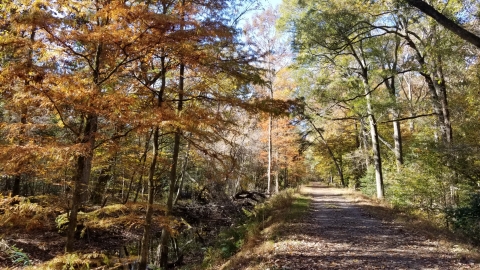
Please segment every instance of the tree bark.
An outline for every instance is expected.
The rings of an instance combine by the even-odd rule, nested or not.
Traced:
[[[97,125],[98,117],[93,114],[89,114],[86,120],[86,123],[82,138],[80,142],[86,147],[86,153],[77,157],[76,172],[74,180],[74,184],[71,208],[69,216],[69,220],[67,232],[66,252],[72,252],[77,224],[77,220],[78,212],[80,208],[86,200],[87,196],[87,191],[92,165],[94,144],[95,142],[95,134],[97,130]]]
[[[184,160],[182,166],[180,180],[178,187],[176,187],[177,192],[173,203],[175,205],[177,202],[179,198],[179,196],[183,187],[183,185],[185,177],[186,169],[188,164],[189,154],[189,143],[187,143]]]
[[[154,193],[155,186],[154,177],[156,169],[158,156],[160,131],[158,126],[156,126],[153,133],[153,138],[152,161],[150,165],[148,181],[148,201],[145,220],[144,231],[142,236],[142,240],[140,250],[140,258],[139,269],[146,269],[148,262],[151,238],[150,236],[152,223],[153,211],[154,198],[155,192]],[[160,90],[157,94],[157,107],[161,107],[163,103],[163,97],[166,86],[166,73],[165,56],[160,56],[161,64],[161,76],[160,74],[161,82]],[[155,81],[150,81],[149,83],[150,85],[155,83]],[[148,149],[147,147],[144,149]]]
[[[159,142],[159,127],[156,127],[153,136],[153,147],[152,160],[150,164],[150,167],[148,179],[148,200],[145,219],[144,231],[142,237],[140,253],[140,258],[139,269],[146,269],[148,262],[148,258],[150,238],[150,234],[152,223],[153,210],[154,198],[154,188],[155,184],[154,182],[154,178],[158,156]]]
[[[166,216],[169,216],[173,208],[173,202],[176,184],[177,178],[177,174],[178,158],[180,150],[181,129],[177,127],[175,132],[172,162],[170,173],[170,178],[169,191],[168,195],[167,202]],[[168,246],[170,239],[170,234],[168,229],[164,227],[162,230],[161,242],[161,246],[160,267],[168,267]],[[177,112],[181,112],[183,108],[184,81],[185,66],[182,62],[180,65],[179,84],[179,90]]]
[[[394,140],[395,158],[396,156],[397,171],[400,171],[404,161],[403,160],[403,147],[401,131],[400,121],[394,121],[393,124],[394,133],[393,136]],[[398,118],[398,112],[396,111],[394,115],[395,118]]]
[[[71,209],[69,216],[69,222],[67,230],[66,252],[72,252],[77,222],[78,211],[81,206],[87,199],[87,190],[91,173],[92,163],[97,130],[98,128],[98,115],[91,112],[86,114],[83,120],[85,125],[78,137],[78,142],[85,146],[85,153],[77,157],[76,172],[74,179],[74,186]],[[95,65],[92,71],[92,82],[94,83],[97,93],[101,93],[101,87],[99,83],[101,57],[103,53],[103,43],[97,43],[94,61]]]
[[[272,163],[272,148],[273,150],[272,143],[272,122],[273,122],[271,113],[270,115],[269,113],[268,133],[268,155],[267,174],[267,194],[270,194],[271,188],[271,181]]]
[[[420,75],[422,75],[426,81],[432,103],[432,107],[434,112],[437,116],[437,126],[440,133],[441,140],[444,145],[448,145],[451,140],[451,127],[449,118],[447,98],[446,94],[446,90],[445,81],[440,78],[440,84],[436,82],[436,78],[432,73],[430,74],[424,71],[419,71]],[[426,70],[428,67],[424,57],[420,52],[416,45],[408,35],[404,36],[407,41],[407,43],[415,52],[417,60],[423,70]],[[439,94],[444,94],[444,99],[439,97]]]
[[[376,120],[374,116],[371,101],[371,96],[370,89],[368,83],[368,78],[366,74],[366,70],[364,70],[364,85],[365,93],[367,104],[367,112],[369,116],[370,129],[374,163],[375,171],[376,186],[377,196],[378,199],[384,199],[384,187],[383,180],[382,163],[378,133]]]
[[[102,169],[98,178],[94,189],[92,190],[91,201],[94,204],[101,204],[103,201],[103,196],[105,192],[105,189],[107,185],[108,181],[111,177],[111,165],[106,169]]]
[[[466,41],[479,48],[480,48],[480,37],[465,29],[460,26],[452,20],[448,18],[444,15],[439,12],[429,4],[422,0],[405,0],[408,4],[415,7],[424,13],[431,17],[440,24],[447,29],[451,31],[465,41]]]
[[[445,140],[446,146],[450,146],[453,141],[453,134],[451,124],[449,108],[448,104],[447,91],[446,83],[442,68],[443,62],[441,56],[438,56],[436,63],[436,77],[435,75],[436,80],[434,80],[441,107],[444,120],[444,126],[445,130],[444,132],[445,136]]]

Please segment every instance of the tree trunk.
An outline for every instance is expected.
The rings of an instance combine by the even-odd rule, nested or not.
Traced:
[[[463,28],[459,25],[439,12],[434,8],[426,2],[422,0],[405,0],[408,4],[417,8],[435,20],[440,24],[447,29],[451,31],[462,39],[474,45],[480,49],[480,37],[469,31]]]
[[[154,129],[152,129],[148,134],[146,138],[144,149],[144,151],[140,159],[140,165],[141,169],[139,175],[140,175],[138,184],[133,201],[136,202],[137,200],[139,191],[143,181],[143,176],[145,168],[146,158],[148,153],[150,142],[151,139],[154,131]],[[123,203],[126,204],[128,201],[132,187],[137,171],[136,169],[132,176],[129,187],[125,199]]]
[[[362,146],[365,159],[365,166],[367,169],[370,165],[370,158],[368,152],[368,132],[366,128],[366,124],[364,119],[362,117],[360,120],[360,133]]]
[[[186,169],[188,164],[189,152],[189,143],[187,143],[186,147],[184,160],[182,166],[180,180],[178,187],[176,187],[177,192],[174,201],[174,205],[176,204],[179,198],[179,196],[183,187],[183,185],[185,177]]]
[[[438,55],[436,63],[436,75],[434,79],[435,86],[436,90],[439,100],[443,116],[444,124],[445,132],[444,130],[445,138],[445,145],[448,146],[452,144],[453,138],[453,134],[451,126],[450,114],[449,110],[447,94],[447,89],[445,79],[443,72],[442,63],[442,57]]]
[[[67,232],[66,252],[72,252],[77,224],[77,217],[79,209],[87,199],[87,193],[92,164],[97,128],[98,130],[98,116],[94,113],[87,113],[83,120],[85,124],[78,137],[78,143],[80,143],[86,148],[85,153],[77,157],[76,172],[74,179],[74,188],[72,198],[71,210],[69,216],[69,220]],[[96,48],[95,57],[95,65],[93,69],[93,75],[92,80],[95,85],[97,93],[101,93],[101,86],[99,85],[100,67],[101,58],[103,51],[103,44],[99,43]]]
[[[267,194],[270,194],[271,188],[271,181],[272,163],[272,148],[273,150],[272,143],[272,123],[273,121],[272,116],[273,115],[269,114],[268,134],[268,151],[267,178]]]
[[[395,156],[396,158],[397,169],[398,173],[401,169],[402,164],[403,166],[403,146],[402,141],[401,130],[400,121],[394,121],[393,123],[394,135],[393,133],[394,141]],[[397,118],[398,120],[398,112],[395,112],[394,116],[396,120]]]
[[[102,169],[101,171],[94,189],[92,190],[92,194],[91,199],[92,203],[98,205],[102,203],[103,201],[103,196],[105,192],[105,189],[107,185],[108,181],[111,177],[111,172],[110,174],[111,169],[111,165],[106,169]]]
[[[15,196],[20,195],[21,179],[22,178],[21,175],[16,175],[13,177],[13,181],[12,194],[10,195]]]
[[[364,85],[367,104],[367,112],[369,116],[370,129],[374,163],[377,195],[377,199],[384,199],[384,187],[383,180],[382,163],[380,150],[380,146],[378,137],[378,133],[376,120],[374,116],[371,101],[371,96],[370,89],[368,83],[368,79],[367,75],[364,75]],[[366,71],[363,72],[366,73]]]
[[[448,145],[451,138],[451,130],[449,117],[448,110],[447,98],[445,88],[446,90],[445,82],[441,76],[440,79],[440,84],[444,84],[441,86],[435,82],[436,78],[433,74],[429,74],[423,71],[418,71],[424,78],[427,84],[431,100],[434,113],[437,115],[437,126],[440,133],[441,140],[444,145]],[[407,43],[415,52],[417,60],[423,70],[428,68],[424,56],[420,52],[416,45],[408,35],[405,36]],[[438,94],[446,94],[441,99]],[[448,134],[450,131],[450,135]]]
[[[150,235],[152,223],[153,210],[154,198],[154,188],[155,184],[154,182],[154,178],[158,156],[159,142],[159,127],[156,127],[153,136],[153,147],[152,160],[150,164],[149,176],[148,177],[148,200],[145,219],[144,231],[142,237],[140,253],[140,258],[139,269],[146,269],[148,262],[149,245],[150,241]]]
[[[167,202],[166,216],[169,216],[173,208],[173,201],[177,178],[177,174],[178,158],[180,150],[181,129],[177,127],[175,132],[172,162],[170,173],[170,178],[169,191],[168,195]],[[162,231],[161,246],[160,266],[166,268],[168,264],[168,246],[170,239],[170,235],[168,229],[164,227]],[[182,62],[180,65],[179,84],[179,92],[178,101],[177,112],[181,112],[183,108],[184,79],[185,66]]]
[[[150,165],[148,180],[148,201],[145,220],[144,231],[142,236],[142,240],[140,250],[140,258],[139,269],[146,269],[148,262],[148,258],[150,247],[152,219],[153,213],[153,209],[155,190],[154,176],[155,174],[157,163],[159,147],[159,141],[160,133],[158,125],[154,130],[153,134],[153,138],[152,161]],[[163,96],[166,86],[166,75],[165,56],[161,56],[161,85],[160,90],[157,97],[157,107],[161,107],[163,103]],[[154,81],[149,83],[152,84],[156,82]]]
[[[67,232],[66,252],[73,252],[73,246],[77,224],[77,218],[79,209],[87,199],[87,190],[92,166],[94,143],[95,145],[95,135],[97,128],[98,117],[93,114],[89,114],[86,120],[86,124],[83,133],[82,140],[80,141],[86,148],[85,154],[77,157],[76,172],[74,180],[74,184],[71,208],[69,216],[69,220]]]

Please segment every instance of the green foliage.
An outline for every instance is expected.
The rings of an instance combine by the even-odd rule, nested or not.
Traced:
[[[219,245],[222,257],[227,258],[231,256],[236,253],[239,248],[243,245],[245,236],[247,232],[247,226],[239,226],[237,227],[231,228],[227,230],[222,232],[219,236],[220,240]]]
[[[372,165],[370,166],[369,166],[364,176],[360,178],[360,187],[361,192],[368,196],[372,197],[376,195],[376,190],[375,173],[375,169]]]
[[[462,233],[464,235],[469,237],[471,241],[477,244],[480,244],[480,193],[476,193],[471,195],[470,201],[465,205],[460,207],[454,208],[449,208],[446,212],[448,221],[453,225],[453,229],[458,232]]]
[[[2,239],[0,242],[0,253],[3,253],[7,255],[13,263],[17,265],[26,266],[31,265],[31,262],[28,256],[22,249],[18,248],[14,245],[9,245],[6,241]]]

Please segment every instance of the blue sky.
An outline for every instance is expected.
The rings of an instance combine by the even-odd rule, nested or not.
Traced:
[[[273,6],[279,5],[282,1],[283,0],[263,0],[262,2],[266,3],[267,5],[270,4]]]

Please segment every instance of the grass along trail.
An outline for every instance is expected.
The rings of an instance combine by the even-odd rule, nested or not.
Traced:
[[[302,193],[311,197],[312,201],[307,215],[300,219],[287,221],[281,224],[274,224],[262,231],[263,241],[248,245],[232,259],[224,265],[222,269],[374,269],[480,269],[480,265],[467,257],[459,246],[439,240],[434,240],[419,232],[414,231],[394,222],[384,222],[374,217],[362,208],[364,201],[351,198],[349,190],[323,186],[319,184],[312,184],[303,188]]]

